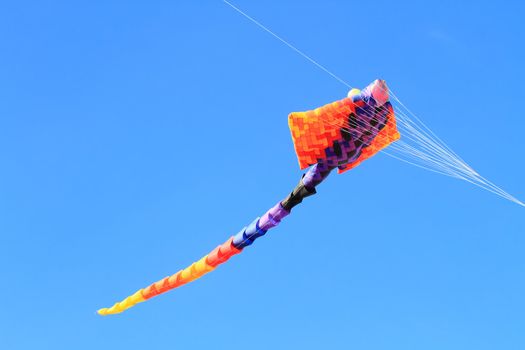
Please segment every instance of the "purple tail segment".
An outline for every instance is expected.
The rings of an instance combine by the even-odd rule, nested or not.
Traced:
[[[310,168],[304,176],[302,180],[305,186],[309,188],[314,188],[318,185],[325,179],[327,178],[330,173],[336,167],[331,167],[322,163],[317,163]]]
[[[268,230],[278,225],[282,219],[290,214],[292,208],[302,202],[303,199],[316,193],[316,186],[320,184],[323,180],[327,178],[330,173],[336,167],[330,167],[322,163],[318,163],[311,167],[303,176],[296,188],[283,200],[270,209],[260,218],[255,219],[250,225],[244,228],[238,233],[233,238],[232,244],[235,248],[240,250],[247,246],[251,245],[256,239],[266,234]]]
[[[276,226],[280,223],[283,218],[290,214],[290,212],[283,208],[280,202],[269,210],[260,218],[259,222],[259,226],[266,231]]]

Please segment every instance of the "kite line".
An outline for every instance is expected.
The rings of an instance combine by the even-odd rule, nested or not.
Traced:
[[[524,207],[524,203],[508,193],[478,173],[460,157],[411,111],[401,101],[391,89],[388,89],[397,118],[398,128],[403,138],[390,146],[389,151],[383,150],[381,152],[388,156],[417,167],[433,172],[468,182],[485,190]],[[354,87],[301,50],[235,5],[227,0],[221,0],[238,13],[269,34],[330,76],[350,89]]]

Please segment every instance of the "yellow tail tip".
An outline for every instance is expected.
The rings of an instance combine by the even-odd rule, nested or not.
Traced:
[[[97,313],[102,316],[108,315],[108,308],[104,308],[97,310]]]

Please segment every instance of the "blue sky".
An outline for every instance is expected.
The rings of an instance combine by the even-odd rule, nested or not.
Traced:
[[[94,312],[198,259],[285,196],[301,177],[287,125],[288,112],[311,109],[345,96],[348,89],[219,1],[140,1],[21,1],[0,3],[0,300],[0,347],[7,349],[204,349],[292,349],[346,348],[369,349],[525,349],[525,306],[524,209],[465,183],[433,174],[380,155],[342,176],[333,175],[274,231],[207,277],[113,317],[102,318]],[[378,77],[385,79],[397,95],[479,172],[522,200],[525,196],[523,90],[525,52],[523,48],[525,6],[518,1],[419,2],[401,1],[237,1],[233,2],[356,87],[362,87]]]

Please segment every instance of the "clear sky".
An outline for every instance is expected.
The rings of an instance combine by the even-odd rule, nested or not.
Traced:
[[[316,107],[346,96],[348,89],[219,1],[5,1],[0,4],[0,346],[4,349],[359,349],[525,349],[525,209],[468,184],[430,173],[379,154],[351,172],[332,176],[276,229],[221,267],[200,280],[113,317],[100,317],[94,312],[200,258],[278,201],[293,188],[301,176],[287,125],[287,113]],[[396,94],[480,173],[523,201],[525,197],[524,128],[524,5],[517,1],[261,1],[236,0],[237,5],[358,88],[377,78],[385,78]]]

